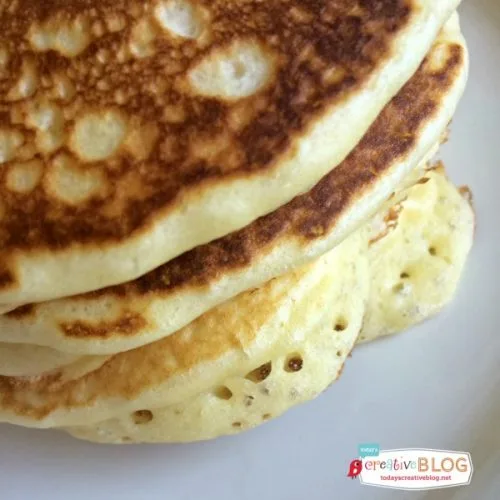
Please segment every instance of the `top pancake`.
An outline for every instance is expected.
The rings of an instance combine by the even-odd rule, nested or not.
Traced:
[[[38,301],[84,292],[134,279],[185,251],[241,228],[306,191],[347,156],[384,106],[416,70],[445,20],[450,16],[460,0],[298,1],[159,1],[0,1],[0,190],[0,305]]]
[[[368,220],[403,183],[439,140],[454,112],[465,85],[468,65],[467,51],[456,15],[446,24],[421,67],[379,116],[361,142],[343,163],[324,178],[310,191],[241,230],[211,243],[195,248],[132,282],[77,296],[23,307],[0,317],[0,341],[43,345],[71,353],[84,354],[111,354],[143,345],[173,333],[217,305],[313,259],[340,243],[357,223]]]

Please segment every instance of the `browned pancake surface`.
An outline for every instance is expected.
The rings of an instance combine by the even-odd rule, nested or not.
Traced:
[[[408,22],[412,12],[412,0],[332,0],[298,1],[204,0],[188,3],[197,22],[189,32],[179,35],[162,21],[162,8],[167,2],[56,0],[4,0],[0,2],[0,134],[10,144],[0,169],[1,200],[0,245],[4,269],[0,273],[0,287],[8,287],[17,280],[7,261],[16,251],[59,250],[80,244],[92,246],[121,241],[147,229],[153,221],[167,213],[178,198],[204,186],[273,169],[277,160],[293,153],[292,139],[306,130],[335,102],[344,99],[366,81],[376,66],[391,56],[391,42]],[[221,99],[194,91],[187,78],[202,60],[221,51],[244,50],[250,47],[272,63],[261,86],[246,97]],[[117,139],[101,149],[98,123],[103,120],[116,132]],[[61,192],[74,179],[86,188],[83,193]],[[28,184],[16,182],[15,169],[31,171]],[[53,120],[39,124],[36,117],[37,112],[49,109]],[[218,261],[218,254],[202,262]],[[262,230],[258,238],[265,238],[266,231]],[[57,40],[72,39],[66,45]]]

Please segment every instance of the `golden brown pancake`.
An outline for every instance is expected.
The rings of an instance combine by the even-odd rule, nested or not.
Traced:
[[[0,318],[0,341],[6,342],[38,344],[78,354],[110,354],[140,346],[173,333],[213,307],[250,288],[257,287],[269,280],[313,259],[342,241],[352,228],[354,219],[360,224],[374,214],[392,193],[395,186],[400,186],[438,141],[452,116],[465,84],[467,72],[467,51],[459,29],[457,18],[453,17],[436,41],[435,46],[416,74],[382,112],[362,141],[346,160],[309,192],[296,198],[288,204],[239,231],[209,244],[198,247],[134,281],[121,285],[67,299],[25,306]]]
[[[0,200],[0,304],[3,308],[81,293],[132,280],[193,248],[238,230],[312,188],[320,179],[345,159],[389,100],[415,72],[444,23],[460,0],[319,0],[315,1],[199,0],[43,0],[0,1]]]

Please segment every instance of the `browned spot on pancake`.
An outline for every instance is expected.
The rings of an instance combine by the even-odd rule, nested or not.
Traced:
[[[389,233],[397,228],[399,220],[399,217],[403,209],[403,204],[401,202],[390,208],[384,218],[384,227],[383,231],[374,237],[370,239],[369,244],[370,246],[377,242],[386,237]]]
[[[430,179],[431,178],[425,177],[424,177],[418,181],[417,184],[419,185],[423,185],[428,183]]]
[[[33,304],[26,304],[26,305],[19,307],[16,309],[6,314],[9,318],[21,319],[30,316],[32,316],[35,311],[37,305]]]
[[[272,170],[277,162],[291,153],[295,136],[306,132],[327,108],[344,100],[365,83],[376,68],[390,56],[394,39],[407,25],[415,8],[413,0],[277,0],[270,2],[255,0],[198,0],[194,3],[207,15],[209,42],[165,35],[152,18],[151,3],[129,0],[73,1],[55,0],[0,2],[0,27],[8,58],[0,83],[0,123],[12,124],[12,115],[20,119],[13,126],[21,130],[30,144],[35,142],[35,132],[26,125],[26,106],[32,101],[31,88],[25,88],[26,99],[14,102],[6,98],[23,75],[28,60],[36,98],[45,98],[64,109],[64,123],[54,125],[52,142],[43,136],[48,153],[41,158],[47,172],[58,149],[70,155],[70,137],[81,114],[102,110],[112,113],[117,126],[131,127],[135,122],[144,135],[154,126],[155,139],[138,153],[135,136],[123,136],[107,148],[85,157],[96,160],[106,185],[106,195],[82,198],[77,206],[65,203],[47,192],[41,183],[29,194],[10,192],[1,185],[5,213],[0,222],[0,246],[2,254],[39,249],[61,250],[76,244],[92,246],[122,241],[146,229],[154,221],[167,215],[181,193],[196,192],[210,184],[218,184]],[[258,109],[250,121],[227,135],[234,125],[233,108],[241,103],[218,100],[186,91],[179,83],[193,66],[215,51],[225,47],[234,39],[254,41],[278,56],[278,64],[272,82],[246,98],[247,107]],[[31,29],[55,22],[71,30],[83,30],[83,38],[70,56],[57,48],[60,42],[28,36]],[[201,158],[190,155],[190,146],[200,138],[219,141],[226,149],[226,136],[235,154],[216,154]],[[125,48],[139,26],[150,26],[146,38],[141,38],[147,58],[127,54]],[[3,279],[0,289],[9,283]],[[134,183],[128,182],[133,171]],[[332,78],[331,68],[338,68]]]
[[[469,204],[473,212],[474,216],[474,238],[475,238],[477,231],[478,220],[475,206],[474,201],[474,195],[470,187],[468,186],[460,186],[459,191],[462,196]]]
[[[450,136],[450,131],[451,121],[443,134],[442,133],[441,142],[442,145],[448,143]]]
[[[427,168],[428,171],[435,172],[444,176],[446,176],[446,170],[444,165],[442,161],[437,161],[437,162],[431,165]]]
[[[306,220],[301,228],[301,233],[308,238],[314,238],[319,226],[324,228],[327,233],[346,209],[354,204],[372,184],[393,166],[397,160],[409,152],[414,146],[420,130],[432,117],[436,112],[442,96],[453,83],[462,67],[465,55],[462,47],[458,45],[450,45],[446,63],[439,71],[430,71],[427,67],[427,58],[422,64],[418,72],[394,98],[377,119],[360,143],[345,161],[319,183],[311,192],[307,199],[307,207],[311,215]]]
[[[459,191],[463,198],[467,200],[467,201],[473,209],[474,207],[474,197],[471,188],[468,186],[460,186]]]
[[[15,278],[10,270],[0,267],[0,288],[6,289],[11,286],[16,282]]]
[[[93,323],[84,321],[66,322],[58,325],[67,337],[80,338],[87,338],[92,337],[107,338],[121,336],[130,336],[136,334],[148,326],[147,322],[140,314],[128,312],[125,312],[119,319],[112,321],[102,321],[97,323]]]

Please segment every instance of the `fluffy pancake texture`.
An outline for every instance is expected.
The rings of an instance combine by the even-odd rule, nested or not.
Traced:
[[[270,282],[258,289],[247,292],[207,313],[180,331],[155,343],[114,356],[100,368],[77,380],[62,381],[56,376],[28,378],[0,377],[0,421],[36,427],[73,426],[95,423],[119,415],[176,404],[206,391],[214,391],[230,377],[249,376],[259,366],[282,357],[301,355],[304,366],[309,362],[308,351],[304,344],[310,332],[329,332],[342,352],[338,361],[333,360],[317,381],[331,381],[336,377],[342,361],[355,343],[361,325],[368,289],[366,250],[367,238],[363,233],[357,233],[331,252],[304,267]],[[359,255],[360,259],[353,262],[353,255]],[[343,329],[336,331],[339,323]],[[339,272],[329,272],[333,268]]]
[[[416,71],[444,23],[459,4],[459,0],[300,1],[208,0],[115,0],[63,1],[63,0],[0,2],[0,184],[0,305],[4,308],[86,292],[132,280],[197,246],[236,231],[308,190],[346,158],[383,108]]]
[[[370,246],[368,251],[371,278],[370,297],[359,342],[369,341],[376,338],[400,332],[436,314],[454,298],[466,261],[473,243],[475,219],[468,190],[456,188],[445,176],[444,169],[428,171],[420,183],[408,190],[404,200],[389,211],[377,218],[373,224]]]
[[[141,346],[173,333],[214,307],[250,288],[254,288],[319,256],[339,243],[353,230],[378,211],[398,186],[402,185],[439,139],[451,118],[465,86],[468,64],[466,45],[460,32],[458,18],[455,14],[442,31],[428,56],[414,76],[387,106],[349,157],[310,191],[239,231],[186,253],[134,281],[75,297],[25,306],[0,317],[0,341],[41,345],[76,354],[111,354]]]

